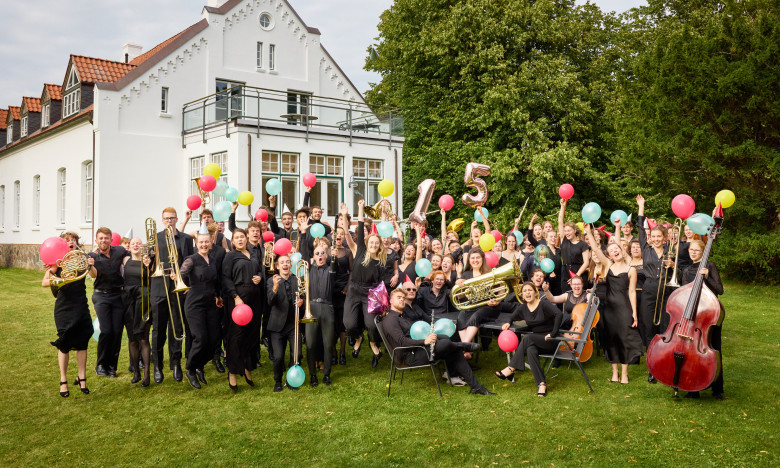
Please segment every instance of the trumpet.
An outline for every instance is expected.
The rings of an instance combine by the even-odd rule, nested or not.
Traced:
[[[455,307],[460,310],[473,309],[485,305],[490,301],[501,301],[514,291],[518,301],[522,302],[520,285],[522,281],[522,275],[518,261],[514,259],[507,264],[483,275],[467,280],[462,285],[453,287],[451,294],[451,300]]]
[[[381,219],[383,214],[388,214],[392,212],[392,206],[390,202],[386,199],[382,199],[372,207],[366,206],[364,208],[364,214],[370,218],[377,220],[377,219]]]
[[[296,307],[296,321],[303,323],[311,323],[318,320],[311,314],[309,298],[309,263],[305,261],[301,260],[296,265],[295,275],[297,278],[298,283],[297,296],[305,296],[304,315],[298,320],[298,312]]]
[[[680,286],[677,279],[677,269],[679,257],[679,245],[682,229],[683,219],[677,218],[671,229],[671,232],[677,231],[676,241],[674,245],[670,245],[667,253],[663,255],[661,262],[658,288],[657,292],[653,323],[657,326],[660,325],[661,318],[661,314],[663,310],[663,299],[665,295],[665,291],[666,287],[677,288]],[[672,277],[667,281],[669,269],[663,265],[674,256],[674,264],[672,268]]]
[[[269,242],[271,243],[266,243],[264,259],[263,260],[263,265],[269,273],[269,274],[273,275],[275,271],[274,268],[274,242]],[[268,245],[268,244],[270,244],[270,249]]]
[[[62,259],[57,261],[57,265],[61,270],[59,277],[50,275],[49,282],[52,293],[56,296],[59,289],[68,284],[81,280],[87,275],[91,268],[88,262],[88,256],[81,250],[73,250],[64,255]]]

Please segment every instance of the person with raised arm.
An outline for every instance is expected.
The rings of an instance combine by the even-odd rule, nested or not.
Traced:
[[[582,278],[586,284],[588,280],[587,271],[590,261],[591,253],[587,243],[581,240],[579,230],[573,222],[568,222],[564,223],[564,211],[565,199],[560,200],[561,208],[559,212],[558,227],[558,235],[561,240],[560,248],[561,254],[561,269],[560,274],[561,290],[564,291],[569,289],[570,276],[569,271]]]

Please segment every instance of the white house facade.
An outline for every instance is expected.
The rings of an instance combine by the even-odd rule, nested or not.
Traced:
[[[289,3],[283,0],[211,1],[202,11],[202,20],[143,54],[138,46],[126,44],[124,61],[112,61],[72,55],[61,85],[44,85],[40,98],[22,98],[20,105],[0,110],[0,266],[37,266],[37,246],[46,238],[68,230],[76,231],[89,244],[97,227],[106,226],[123,235],[131,228],[142,238],[146,217],[160,218],[163,207],[176,206],[182,219],[187,197],[198,192],[194,181],[208,162],[222,167],[222,178],[232,187],[253,192],[256,201],[236,212],[239,226],[266,200],[265,182],[274,177],[283,181],[277,217],[285,205],[293,210],[302,204],[304,191],[302,176],[310,171],[318,176],[310,204],[322,206],[325,218],[333,219],[342,200],[354,211],[360,198],[372,204],[378,201],[376,186],[383,178],[395,182],[396,192],[390,199],[395,207],[400,200],[403,139],[401,118],[395,114],[375,114],[320,42],[320,31],[305,24]],[[212,197],[211,207],[219,198]]]

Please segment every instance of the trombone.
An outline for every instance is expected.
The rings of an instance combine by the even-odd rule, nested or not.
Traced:
[[[298,284],[297,295],[305,297],[304,316],[298,320],[298,311],[296,306],[296,326],[298,321],[302,323],[312,323],[318,320],[311,314],[309,296],[309,263],[305,261],[301,260],[296,265],[295,275],[297,278]],[[297,335],[297,329],[296,331],[296,337]]]
[[[676,232],[676,240],[674,245],[670,244],[666,254],[663,255],[661,261],[658,290],[657,291],[653,322],[655,326],[660,325],[661,318],[661,314],[663,310],[663,302],[666,288],[677,288],[680,286],[677,279],[677,271],[679,256],[679,245],[682,232],[683,219],[677,217],[670,231],[672,233]],[[672,268],[672,276],[669,280],[669,268],[665,267],[665,263],[671,260],[674,256],[674,264]]]
[[[186,336],[183,314],[181,303],[178,293],[190,289],[183,281],[180,272],[178,262],[178,255],[172,226],[167,226],[163,232],[164,238],[168,252],[168,261],[171,265],[169,270],[176,278],[173,290],[175,294],[178,307],[179,316],[181,327],[181,333],[177,335],[174,320],[174,315],[169,299],[167,301],[173,334],[173,338],[178,341],[183,340]],[[170,291],[167,278],[165,278],[165,268],[160,258],[160,247],[157,242],[156,231],[156,224],[155,220],[147,217],[146,224],[147,241],[148,247],[155,253],[155,264],[156,270],[150,277],[162,277],[162,279],[166,293],[166,297],[170,297]]]

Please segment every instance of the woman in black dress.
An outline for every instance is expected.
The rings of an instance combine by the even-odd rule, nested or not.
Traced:
[[[250,386],[254,386],[251,373],[256,367],[257,360],[254,351],[255,337],[259,334],[260,320],[260,315],[265,297],[264,292],[259,285],[263,279],[259,260],[247,250],[247,233],[242,229],[236,229],[232,234],[233,250],[226,254],[222,266],[222,273],[221,277],[223,298],[226,302],[225,318],[226,328],[225,344],[226,348],[226,359],[229,375],[229,386],[235,393],[237,389],[236,375],[244,375],[246,381]],[[242,326],[236,324],[232,319],[232,311],[235,305],[245,304],[249,305],[253,312],[251,321],[247,324]]]
[[[398,275],[399,281],[403,282],[407,276],[413,284],[415,283],[417,278],[416,268],[416,262],[423,258],[422,241],[421,237],[417,236],[414,240],[407,244],[402,253],[402,257],[398,267]]]
[[[129,246],[130,256],[124,258],[123,273],[125,285],[123,292],[123,299],[126,309],[125,315],[128,326],[130,362],[133,366],[133,376],[131,383],[142,382],[141,387],[148,387],[150,383],[150,357],[151,349],[149,339],[149,333],[152,323],[150,310],[151,302],[149,291],[150,280],[149,257],[142,257],[142,241],[138,238],[131,238]],[[138,364],[140,358],[143,363],[144,376],[142,381]]]
[[[512,322],[524,321],[531,332],[524,334],[520,343],[508,366],[495,373],[499,379],[511,379],[515,371],[525,371],[525,362],[526,355],[538,388],[537,395],[541,397],[546,396],[546,385],[544,372],[539,361],[539,353],[553,353],[559,342],[549,339],[557,335],[562,319],[561,311],[549,301],[541,301],[537,288],[531,282],[524,282],[521,292],[523,300],[523,304],[503,302],[499,304],[502,312],[512,312],[510,322],[503,325],[501,329],[505,330],[509,328]]]
[[[345,351],[347,338],[346,329],[344,326],[344,309],[348,286],[352,268],[353,260],[351,251],[343,246],[347,235],[342,227],[338,227],[335,233],[336,237],[336,248],[332,248],[331,255],[331,266],[335,274],[332,300],[334,309],[335,332],[340,341],[340,346],[338,354],[338,363],[341,365],[346,365]],[[335,354],[335,346],[333,351]]]
[[[358,205],[358,222],[355,241],[348,235],[345,239],[354,259],[352,273],[349,283],[349,287],[344,306],[344,324],[348,334],[356,341],[352,354],[353,358],[357,358],[363,338],[363,328],[367,328],[369,343],[373,354],[372,367],[376,368],[382,355],[379,347],[380,337],[372,316],[368,311],[368,293],[369,289],[376,287],[382,279],[381,272],[387,262],[387,254],[381,238],[378,234],[370,234],[367,239],[364,228],[364,200],[359,200]],[[341,206],[342,216],[342,227],[345,231],[349,231],[348,218],[348,206],[343,202]]]
[[[69,361],[69,351],[76,350],[78,376],[74,384],[79,385],[82,393],[89,394],[89,390],[86,386],[86,364],[88,343],[94,331],[90,315],[86,292],[85,277],[81,279],[61,286],[54,294],[56,298],[54,310],[54,318],[57,331],[58,339],[50,343],[58,349],[58,361],[60,372],[60,396],[69,397],[67,370]],[[51,287],[50,278],[61,275],[61,269],[53,265],[46,270],[42,283],[42,287]],[[71,249],[80,249],[79,236],[72,232],[66,232],[59,236],[67,241]],[[94,265],[94,259],[88,258],[89,269],[88,273],[93,279],[98,275]]]
[[[219,308],[223,306],[220,291],[220,280],[216,259],[210,255],[212,244],[211,236],[207,231],[198,233],[196,241],[197,252],[184,260],[180,270],[183,281],[191,288],[187,291],[184,310],[190,329],[192,346],[188,353],[186,366],[187,370],[186,376],[192,387],[197,389],[201,388],[200,384],[207,384],[204,373],[204,367],[213,357],[215,349],[220,339]]]
[[[579,230],[575,224],[571,222],[564,223],[564,214],[563,207],[566,200],[560,199],[561,207],[558,221],[559,231],[558,235],[562,239],[560,246],[562,264],[560,274],[560,280],[561,290],[565,291],[569,289],[570,271],[584,279],[585,284],[588,284],[588,277],[586,272],[590,262],[590,249],[588,245],[580,239],[580,234]]]

